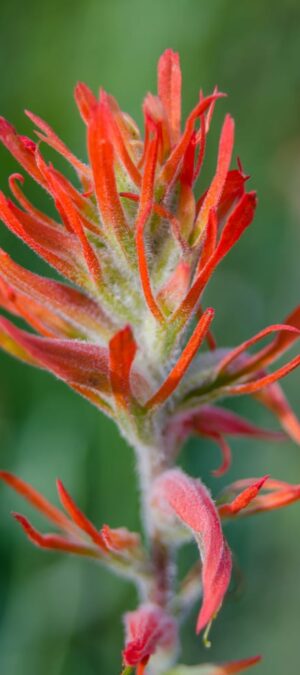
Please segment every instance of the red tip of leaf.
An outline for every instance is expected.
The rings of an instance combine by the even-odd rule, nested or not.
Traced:
[[[269,476],[267,475],[255,481],[244,490],[229,504],[224,504],[219,507],[219,513],[221,517],[233,516],[243,509],[247,507],[250,502],[255,498],[260,490],[266,482]]]
[[[211,209],[217,207],[222,194],[229,169],[232,155],[234,140],[234,120],[228,115],[226,115],[220,138],[219,150],[216,173],[214,178],[207,193],[196,221],[194,231],[192,237],[194,247],[198,244],[203,230],[206,226]]]
[[[92,549],[84,545],[55,534],[42,534],[32,526],[28,519],[22,515],[17,513],[12,513],[13,516],[19,523],[30,541],[37,546],[44,549],[64,551],[64,552],[82,555],[86,555],[94,557],[94,553]]]
[[[159,60],[158,67],[158,93],[164,107],[168,121],[170,135],[172,144],[176,143],[180,136],[181,108],[181,70],[180,66],[179,55],[169,48],[162,55]]]
[[[106,547],[102,537],[98,531],[81,511],[75,503],[65,488],[60,480],[57,480],[57,488],[60,500],[63,506],[73,522],[91,538],[93,542],[97,544],[101,549],[105,551]]]
[[[85,83],[79,82],[75,88],[75,98],[78,108],[83,119],[85,123],[88,123],[90,119],[92,114],[97,106],[97,100],[93,93]]]
[[[72,530],[72,526],[68,518],[58,509],[48,502],[43,495],[38,492],[30,485],[16,476],[6,471],[0,471],[0,479],[2,480],[20,495],[35,508],[41,512],[46,518],[59,527],[68,531]]]
[[[257,656],[229,663],[222,666],[224,670],[224,675],[232,675],[235,673],[239,673],[257,664],[261,661],[261,656],[257,654]]]

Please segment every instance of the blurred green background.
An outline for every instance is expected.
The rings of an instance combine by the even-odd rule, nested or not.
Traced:
[[[148,90],[154,91],[156,62],[162,50],[169,46],[180,52],[183,70],[185,114],[195,102],[200,85],[207,94],[216,83],[230,97],[219,103],[212,130],[206,176],[213,172],[217,139],[222,117],[228,109],[237,123],[236,154],[240,155],[259,195],[259,206],[254,225],[220,268],[206,296],[216,309],[215,331],[220,344],[236,344],[269,323],[281,321],[299,300],[300,188],[300,8],[298,0],[209,0],[50,0],[2,1],[1,6],[0,62],[1,66],[1,112],[23,133],[30,133],[30,124],[22,114],[25,106],[44,117],[80,156],[85,157],[84,130],[72,99],[72,90],[78,78],[96,89],[101,84],[117,97],[122,107],[141,122],[141,101]],[[30,509],[4,487],[0,485],[0,673],[6,675],[113,675],[119,672],[122,640],[121,612],[136,605],[132,587],[89,562],[38,551],[29,545],[8,514],[14,508],[31,516]],[[21,475],[55,501],[55,477],[60,477],[88,515],[98,524],[124,525],[134,529],[138,527],[136,482],[133,455],[110,422],[50,375],[32,370],[0,353],[0,465]],[[213,647],[208,654],[194,633],[195,611],[184,630],[183,659],[190,663],[227,660],[262,653],[265,661],[254,671],[259,675],[299,674],[300,538],[300,504],[229,526],[227,533],[242,575],[241,592],[230,594],[212,632]],[[300,451],[290,442],[278,444],[243,441],[233,442],[234,464],[224,481],[211,478],[210,472],[218,463],[217,450],[207,442],[190,442],[181,459],[191,473],[204,477],[215,495],[223,484],[235,478],[268,474],[293,482],[300,481]],[[44,266],[1,226],[0,243],[18,260],[41,272]],[[263,425],[277,426],[271,417],[255,404],[243,399],[229,405]],[[294,407],[300,412],[299,375],[293,373],[283,384]],[[1,186],[6,190],[8,174],[18,168],[6,151],[0,148]],[[39,205],[51,210],[48,200],[28,179],[27,191]],[[185,565],[197,555],[192,548],[186,552]]]

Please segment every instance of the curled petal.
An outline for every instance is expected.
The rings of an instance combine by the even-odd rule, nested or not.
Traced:
[[[44,180],[36,164],[35,157],[35,152],[36,144],[31,140],[17,134],[17,133],[13,126],[2,117],[0,117],[0,140],[25,170],[40,184],[44,187]]]
[[[85,261],[92,278],[97,284],[101,279],[101,272],[99,259],[93,247],[90,243],[86,234],[80,217],[73,205],[72,201],[62,188],[60,182],[57,178],[55,173],[49,169],[47,173],[49,182],[62,210],[71,230],[77,237],[80,243]]]
[[[42,534],[32,526],[28,519],[20,514],[14,513],[13,515],[20,524],[29,540],[37,546],[41,548],[53,550],[59,550],[63,552],[93,557],[99,557],[96,550],[92,547],[86,544],[78,542],[56,534]]]
[[[108,550],[112,552],[131,552],[140,547],[140,536],[136,533],[128,531],[126,528],[111,528],[107,525],[103,525],[101,531],[101,535],[103,539]]]
[[[247,420],[230,410],[225,408],[207,405],[203,405],[196,409],[190,411],[190,418],[187,419],[187,423],[192,425],[193,428],[203,434],[215,432],[235,436],[246,436],[258,438],[271,439],[281,438],[282,436],[277,433],[270,430],[266,430],[253,424]]]
[[[145,664],[154,653],[159,649],[167,649],[175,644],[177,640],[177,635],[176,624],[173,618],[168,615],[159,607],[151,603],[142,605],[136,610],[128,613],[124,616],[126,637],[125,648],[123,652],[124,665],[135,666],[141,663]]]
[[[214,617],[219,610],[230,581],[231,571],[231,556],[226,542],[224,538],[217,510],[206,488],[201,482],[186,475],[179,469],[174,469],[165,472],[162,476],[157,479],[154,485],[152,497],[152,503],[157,515],[157,527],[163,527],[167,537],[168,528],[172,537],[173,518],[174,514],[191,531],[198,545],[202,562],[202,575],[203,601],[197,623],[197,632],[201,631]]]
[[[298,307],[286,320],[285,324],[277,324],[269,326],[261,331],[251,338],[229,352],[220,362],[218,368],[218,372],[222,372],[250,347],[274,332],[278,334],[271,344],[253,356],[248,358],[244,366],[241,371],[242,374],[264,367],[277,358],[292,345],[295,340],[299,339],[300,335],[300,310]],[[238,372],[240,370],[238,365]]]
[[[25,112],[28,117],[43,133],[36,132],[38,137],[64,157],[74,168],[79,175],[89,179],[90,177],[90,169],[73,154],[55,133],[48,123],[43,120],[37,115],[27,110]]]

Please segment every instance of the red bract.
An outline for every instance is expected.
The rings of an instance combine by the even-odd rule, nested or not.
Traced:
[[[125,623],[126,639],[125,648],[123,652],[123,657],[125,665],[131,666],[146,665],[150,658],[158,649],[167,650],[176,648],[177,642],[177,628],[176,623],[173,618],[169,616],[159,607],[153,604],[144,604],[136,610],[125,615]]]
[[[180,469],[173,469],[162,474],[154,484],[152,496],[152,503],[159,513],[158,523],[163,530],[165,536],[173,537],[173,521],[174,514],[190,529],[198,545],[202,562],[202,574],[203,602],[197,622],[197,632],[201,631],[213,618],[220,608],[230,580],[231,572],[231,556],[222,532],[221,526],[215,506],[206,488],[202,483],[187,476]]]
[[[115,420],[121,432],[137,452],[147,550],[143,549],[138,534],[104,525],[100,531],[84,516],[60,482],[57,490],[66,514],[50,504],[27,484],[5,471],[0,477],[30,502],[56,527],[58,533],[41,534],[23,516],[15,515],[30,540],[40,547],[91,556],[131,579],[137,585],[141,604],[137,610],[126,615],[126,644],[123,654],[126,672],[184,675],[189,672],[220,674],[238,672],[256,663],[257,659],[189,670],[185,665],[168,672],[177,657],[177,625],[202,591],[203,599],[196,630],[207,628],[222,604],[230,580],[231,558],[220,520],[283,506],[299,498],[299,487],[264,478],[238,481],[225,492],[217,508],[202,482],[173,467],[184,440],[191,434],[213,440],[221,447],[222,465],[213,474],[220,475],[230,467],[231,457],[228,435],[273,440],[285,438],[284,432],[268,431],[215,404],[218,398],[250,394],[274,413],[286,433],[300,444],[300,425],[277,382],[300,364],[298,355],[271,372],[267,371],[300,337],[300,311],[298,306],[284,322],[271,325],[233,349],[219,347],[212,333],[213,309],[205,307],[204,293],[213,273],[253,221],[257,202],[255,191],[247,191],[247,176],[238,158],[236,168],[231,167],[234,143],[234,121],[227,113],[221,130],[214,175],[210,184],[204,184],[202,169],[215,107],[224,96],[216,87],[208,97],[200,90],[195,106],[184,122],[181,113],[181,73],[179,55],[168,49],[159,59],[157,95],[147,94],[143,105],[144,135],[111,95],[101,89],[98,97],[82,82],[75,87],[75,99],[86,130],[88,165],[76,157],[46,122],[33,113],[26,112],[36,129],[37,143],[16,131],[3,117],[0,121],[0,139],[28,175],[53,199],[57,215],[51,218],[33,205],[23,192],[24,176],[15,172],[8,178],[12,199],[0,192],[0,217],[4,225],[63,277],[63,282],[43,277],[21,267],[0,249],[0,308],[23,323],[19,328],[5,316],[0,317],[0,347],[29,364],[51,372]],[[171,551],[192,533],[199,547],[202,567],[191,570],[184,581],[174,586],[175,566]],[[75,169],[75,184],[43,157],[43,143],[48,145]],[[250,350],[267,337],[269,343],[252,354]]]
[[[234,499],[229,503],[222,503],[219,507],[219,513],[222,518],[231,518],[237,515],[245,516],[260,512],[268,511],[286,506],[300,499],[300,485],[295,485],[272,479],[267,476],[260,479],[245,479],[237,481],[226,488],[222,496],[222,501],[232,497]],[[262,494],[262,490],[266,491],[266,494]]]
[[[221,450],[223,458],[222,464],[218,469],[213,471],[214,476],[218,476],[224,473],[229,468],[231,461],[231,450],[225,438],[228,435],[270,440],[283,440],[286,436],[280,432],[266,430],[256,426],[233,412],[224,408],[207,405],[201,405],[181,412],[174,416],[167,428],[166,435],[169,443],[174,453],[180,448],[185,439],[191,434],[197,434],[215,441],[219,446]]]
[[[104,525],[104,530],[100,532],[80,510],[66,490],[61,481],[57,481],[58,494],[62,505],[67,515],[48,502],[44,497],[28,484],[19,478],[5,471],[0,471],[0,479],[21,495],[28,502],[39,511],[53,525],[60,530],[60,534],[42,534],[33,527],[26,517],[17,513],[13,514],[22,527],[29,540],[39,547],[87,556],[93,558],[98,559],[105,564],[118,569],[126,576],[131,576],[134,572],[137,576],[143,573],[142,564],[143,553],[138,535],[124,530],[114,530]],[[140,561],[139,567],[135,561],[138,557]]]

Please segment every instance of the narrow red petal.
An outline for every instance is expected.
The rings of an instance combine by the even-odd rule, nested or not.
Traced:
[[[45,517],[60,528],[69,531],[73,531],[72,525],[69,520],[60,510],[55,507],[30,485],[16,476],[6,471],[0,471],[0,479],[2,480],[20,495],[35,508],[41,512]]]
[[[139,269],[140,277],[143,290],[146,301],[149,308],[154,317],[161,323],[164,319],[163,315],[154,297],[149,276],[148,266],[144,240],[144,230],[147,222],[150,218],[153,206],[154,189],[155,173],[157,162],[159,142],[158,134],[154,130],[154,136],[149,141],[145,158],[145,165],[142,180],[140,202],[135,225],[136,235],[136,245],[138,257]]]
[[[196,141],[198,145],[199,142],[199,150],[194,171],[193,182],[195,182],[200,174],[202,167],[205,155],[206,145],[206,122],[205,115],[202,115],[200,121],[200,128],[196,136]],[[211,104],[211,106],[213,105],[215,104]]]
[[[263,389],[274,382],[286,376],[287,375],[300,365],[300,355],[299,355],[283,366],[270,374],[261,376],[254,380],[243,384],[231,385],[225,387],[224,391],[231,395],[252,394]]]
[[[272,361],[275,356],[273,354],[273,350],[277,351],[277,345],[281,352],[280,344],[284,349],[288,348],[292,342],[300,337],[300,329],[295,326],[287,324],[274,324],[264,329],[231,351],[222,359],[218,365],[218,373],[219,373],[226,369],[238,356],[269,335],[275,332],[279,332],[279,337],[269,346],[263,350],[263,355],[261,358],[261,353],[256,354],[252,359],[250,356],[245,365],[245,371],[252,370],[253,368],[257,369],[263,365],[266,365],[267,356],[272,351]],[[242,370],[244,373],[244,369],[242,366]]]
[[[273,510],[287,506],[297,501],[299,501],[300,497],[300,486],[291,486],[290,489],[276,491],[272,494],[264,495],[257,497],[255,501],[250,505],[248,513],[251,514]]]
[[[62,189],[59,182],[56,177],[54,172],[50,169],[48,173],[50,183],[64,212],[70,226],[79,239],[87,266],[92,278],[93,278],[96,284],[101,280],[101,269],[99,260],[95,252],[86,235],[80,219],[80,217],[73,206],[72,202]]]
[[[108,232],[113,231],[117,239],[120,243],[123,251],[126,251],[126,242],[131,235],[122,207],[117,189],[114,168],[114,151],[111,143],[101,136],[101,115],[98,108],[97,116],[94,114],[90,121],[88,129],[88,147],[90,160],[93,172],[93,176],[97,201],[102,221]]]
[[[269,477],[268,475],[256,480],[238,495],[231,503],[222,505],[218,509],[220,517],[227,517],[232,516],[236,514],[243,509],[247,507],[250,502],[256,497],[258,493],[265,483]]]
[[[55,133],[48,123],[43,120],[37,115],[25,109],[25,113],[29,118],[43,133],[36,132],[39,138],[54,149],[60,154],[73,166],[80,176],[83,176],[89,179],[90,177],[90,171],[89,167],[79,160],[69,149],[65,144]]]
[[[69,553],[95,557],[97,556],[92,548],[60,536],[55,534],[42,534],[32,526],[28,519],[22,515],[14,512],[13,516],[20,524],[29,540],[38,547],[51,550],[57,550]]]
[[[243,196],[229,217],[226,222],[219,242],[213,254],[204,267],[199,273],[183,302],[171,320],[177,320],[182,323],[187,321],[198,302],[202,292],[213,272],[216,267],[240,237],[244,231],[252,222],[255,210],[256,202],[256,196],[254,191]]]
[[[179,55],[169,48],[163,54],[160,58],[158,64],[158,94],[163,104],[168,119],[171,141],[173,145],[178,142],[180,135],[181,109],[181,70],[180,66]]]
[[[222,666],[224,670],[224,675],[231,675],[235,673],[239,673],[257,664],[261,661],[261,656],[257,655],[259,656],[252,657],[234,662],[229,663]]]
[[[170,222],[171,227],[173,235],[175,239],[181,247],[182,251],[187,252],[189,249],[188,244],[183,237],[180,228],[180,223],[179,219],[175,216],[167,209],[161,204],[153,203],[152,206],[153,212],[157,214],[166,220]],[[120,196],[127,198],[133,201],[138,203],[140,200],[140,196],[136,194],[128,192],[119,192]]]
[[[216,209],[212,208],[208,215],[207,227],[206,227],[204,243],[201,251],[198,263],[198,269],[204,268],[206,264],[213,254],[215,250],[217,242],[218,224]]]
[[[106,550],[106,546],[103,539],[101,535],[95,527],[81,511],[75,503],[65,488],[63,484],[60,480],[57,480],[57,488],[59,496],[61,503],[65,509],[72,521],[92,539],[92,541],[104,551]]]
[[[7,149],[25,170],[40,184],[44,187],[44,180],[36,164],[35,157],[35,146],[34,142],[19,135],[17,133],[13,126],[2,117],[0,117],[0,139]]]
[[[219,507],[219,514],[225,517],[234,517],[239,511],[239,499],[241,502],[243,511],[241,515],[246,516],[276,509],[284,507],[300,499],[300,485],[292,484],[266,477],[263,479],[245,479],[237,481],[225,489],[223,497],[227,495],[231,496],[237,493],[237,497],[229,504],[224,504]],[[268,494],[255,494],[251,496],[251,490],[263,480],[263,485],[259,487],[268,492]],[[237,509],[232,511],[231,506],[237,504]],[[244,497],[250,494],[250,500],[246,501]]]
[[[85,123],[88,124],[92,115],[97,107],[97,100],[93,93],[85,83],[79,82],[75,88],[75,100],[82,118]]]
[[[122,407],[127,406],[132,397],[130,382],[130,375],[133,362],[136,354],[137,348],[132,332],[131,328],[127,326],[114,335],[109,344],[109,367],[110,379],[112,391],[117,402]]]
[[[300,422],[293,411],[282,390],[279,383],[275,382],[262,390],[255,393],[255,398],[273,412],[277,417],[283,428],[286,432],[296,443],[300,444]]]
[[[232,155],[234,140],[234,120],[228,115],[226,115],[221,134],[219,148],[216,173],[205,198],[196,221],[192,237],[192,242],[194,246],[198,245],[203,231],[206,226],[211,209],[217,207],[222,194],[229,169]]]
[[[229,445],[225,439],[221,434],[216,434],[212,433],[206,435],[213,439],[217,443],[221,450],[222,456],[222,462],[218,469],[213,470],[212,472],[215,477],[219,477],[223,475],[227,472],[230,467],[232,459],[231,449]]]
[[[104,117],[105,121],[107,139],[110,139],[112,143],[117,156],[123,165],[128,174],[129,177],[136,186],[139,186],[141,182],[140,172],[132,159],[128,150],[126,134],[124,134],[124,123],[121,123],[122,115],[115,100],[104,91],[101,89],[100,96],[100,102],[99,109]]]
[[[208,405],[204,405],[196,409],[192,409],[189,414],[189,419],[186,412],[185,423],[189,425],[194,429],[202,433],[212,433],[214,432],[227,435],[240,436],[246,436],[267,439],[281,439],[283,435],[279,432],[264,429],[253,424],[247,420],[228,409]]]
[[[194,129],[195,122],[209,107],[211,103],[225,95],[219,92],[203,99],[203,100],[198,103],[187,119],[184,131],[178,143],[174,148],[162,169],[160,179],[165,186],[165,190],[172,183],[179,170],[181,161],[190,142]]]
[[[56,227],[59,225],[54,220],[39,210],[33,205],[30,202],[25,196],[17,183],[20,182],[23,186],[24,178],[21,174],[15,173],[9,177],[9,184],[11,192],[19,203],[24,209],[26,211],[35,218],[47,225]]]
[[[146,406],[149,409],[155,406],[163,403],[169,398],[180,382],[194,357],[206,335],[214,315],[213,309],[209,308],[204,312],[186,346],[172,369],[166,379],[158,390],[147,403]]]

